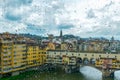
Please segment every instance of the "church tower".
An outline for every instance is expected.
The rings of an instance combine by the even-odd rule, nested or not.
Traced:
[[[62,33],[62,29],[60,32],[60,38],[62,38],[63,34]]]
[[[114,41],[114,37],[112,35],[111,41]]]
[[[60,34],[59,38],[61,39],[61,42],[63,42],[63,35],[62,30],[60,30]]]

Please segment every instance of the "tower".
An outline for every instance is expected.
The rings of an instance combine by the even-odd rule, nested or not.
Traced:
[[[60,31],[60,36],[59,36],[61,40],[62,43],[63,41],[63,34],[61,29]]]
[[[111,41],[114,41],[114,37],[112,35]]]
[[[60,37],[61,39],[63,35],[62,34],[62,29],[60,32]]]

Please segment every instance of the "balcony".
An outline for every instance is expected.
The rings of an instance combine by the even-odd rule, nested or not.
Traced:
[[[61,64],[62,64],[62,60],[60,59],[56,59],[58,60],[54,60],[54,63]]]
[[[12,73],[14,71],[23,70],[27,67],[20,67],[22,68],[17,68],[12,70]]]
[[[6,57],[8,58],[3,58],[3,60],[8,60],[6,61],[11,60],[13,59]]]
[[[3,69],[10,68],[12,68],[11,64],[10,66],[6,65],[8,66],[3,66]]]
[[[13,60],[14,63],[21,63],[23,61],[21,60]]]
[[[8,52],[2,52],[2,55],[5,56],[11,56],[12,52],[10,51],[6,51]]]
[[[2,48],[8,48],[10,46],[4,45],[3,44]]]
[[[20,64],[22,65],[26,65],[28,63],[24,62],[22,63]]]
[[[24,63],[28,61],[26,59],[22,59],[21,62]]]
[[[5,73],[12,72],[12,68],[5,68],[7,69],[3,69],[3,73]]]
[[[11,65],[11,62],[3,62],[3,66]]]
[[[51,63],[55,61],[51,59],[46,59],[46,63]]]
[[[18,55],[13,57],[15,58],[13,59],[18,60],[23,58],[23,57],[19,55],[18,57]]]

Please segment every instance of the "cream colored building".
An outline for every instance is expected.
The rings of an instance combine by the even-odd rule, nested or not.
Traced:
[[[71,57],[73,56],[78,57],[83,59],[84,58],[88,58],[90,60],[92,58],[98,59],[99,58],[103,58],[101,57],[106,58],[115,58],[120,61],[120,54],[113,54],[99,53],[88,53],[74,52],[60,51],[48,51],[47,54],[48,55],[51,57],[53,57],[53,58],[57,56],[61,56],[61,57],[65,55]]]

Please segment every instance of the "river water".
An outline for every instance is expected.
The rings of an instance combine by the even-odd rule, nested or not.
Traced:
[[[31,71],[32,75],[31,74],[27,74],[30,72],[26,72],[28,73],[24,75],[27,75],[21,78],[23,79],[17,79],[20,80],[102,80],[101,76],[101,72],[96,69],[89,67],[84,67],[80,69],[81,72],[74,73],[68,74],[70,73],[66,73],[60,70],[54,71],[49,72],[49,71],[42,72],[36,71],[32,71],[32,73]],[[109,78],[103,80],[115,80],[113,79],[109,79],[111,78],[107,79]]]
[[[30,76],[28,74],[28,76],[23,78],[22,80],[90,80],[93,78],[89,79],[85,77],[85,76],[80,73],[75,73],[67,74],[63,72],[43,72],[45,73],[40,73],[36,74],[36,73]],[[107,80],[114,80],[112,79],[104,79]],[[96,78],[96,80],[97,80],[97,79]]]
[[[37,71],[29,71],[21,74],[17,76],[3,79],[4,80],[100,80],[101,79],[102,80],[101,77],[101,72],[96,69],[89,67],[85,67],[80,69],[81,72],[74,73],[68,74],[70,73],[66,73],[60,69],[59,69],[55,71],[46,71],[42,72],[35,70]],[[106,78],[108,79],[103,79],[106,80],[115,80],[110,78],[108,78],[110,79]],[[119,80],[118,78],[117,80]]]

